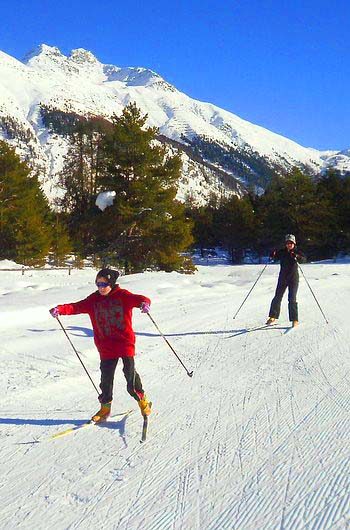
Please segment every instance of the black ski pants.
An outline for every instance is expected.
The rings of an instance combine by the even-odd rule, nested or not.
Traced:
[[[288,301],[289,321],[298,321],[298,307],[296,299],[299,281],[299,277],[297,276],[288,277],[284,276],[279,276],[278,283],[276,289],[275,295],[271,303],[269,317],[278,319],[280,314],[281,302],[284,294],[288,286]]]
[[[113,400],[113,387],[115,370],[119,359],[115,359],[101,360],[100,364],[101,378],[100,386],[101,390],[101,394],[99,396],[99,401],[102,403],[107,403]],[[136,371],[134,357],[122,357],[123,365],[123,371],[127,384],[127,391],[135,400],[139,401],[144,392],[142,387],[142,383],[139,375]]]

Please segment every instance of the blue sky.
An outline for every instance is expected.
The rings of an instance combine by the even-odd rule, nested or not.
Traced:
[[[15,0],[11,2],[0,0],[0,49],[20,60],[28,51],[41,43],[58,46],[64,54],[77,47],[89,48],[102,62],[125,66],[144,66],[156,71],[180,90],[197,99],[211,102],[246,119],[292,139],[305,146],[321,149],[342,149],[350,147],[350,100],[349,96],[350,76],[350,4],[348,0],[327,1],[323,0],[244,0],[231,1],[189,0],[167,2],[158,0],[119,2],[115,0],[54,0]]]

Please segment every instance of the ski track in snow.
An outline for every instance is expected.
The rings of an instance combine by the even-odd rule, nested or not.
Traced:
[[[0,275],[0,296],[3,370],[0,379],[4,393],[1,403],[0,528],[42,529],[185,530],[342,530],[350,528],[350,391],[350,332],[348,328],[350,265],[304,265],[305,273],[317,291],[331,323],[326,324],[302,280],[299,291],[301,326],[285,334],[286,302],[282,303],[281,323],[274,328],[246,331],[264,321],[276,282],[276,268],[269,267],[235,321],[231,318],[261,269],[257,266],[235,267],[200,267],[194,276],[150,272],[120,279],[125,288],[151,296],[153,317],[194,376],[189,378],[148,318],[134,311],[134,324],[137,334],[137,367],[154,405],[146,444],[140,444],[142,417],[126,391],[120,366],[116,371],[114,412],[136,408],[128,418],[113,418],[105,425],[82,429],[57,440],[49,440],[51,435],[83,422],[96,410],[96,395],[54,319],[46,311],[57,303],[73,301],[86,296],[93,288],[93,271],[73,271],[74,278],[50,271],[32,273],[25,282],[14,272]],[[92,342],[89,322],[83,315],[63,319],[96,384],[99,376],[97,355]]]

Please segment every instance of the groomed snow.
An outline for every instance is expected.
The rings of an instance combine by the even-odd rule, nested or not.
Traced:
[[[47,312],[52,305],[81,299],[94,290],[95,270],[63,271],[0,272],[1,384],[0,528],[4,529],[49,529],[235,530],[306,530],[347,529],[350,524],[350,421],[349,358],[350,264],[312,264],[302,267],[330,323],[326,324],[303,278],[299,287],[300,328],[288,332],[286,300],[278,327],[246,333],[246,328],[265,321],[277,278],[278,266],[270,264],[236,319],[231,319],[263,266],[201,266],[194,276],[160,273],[147,273],[120,278],[121,286],[152,298],[152,315],[188,368],[195,371],[191,380],[146,315],[134,310],[134,326],[137,333],[137,367],[153,404],[148,443],[140,445],[141,418],[135,402],[127,394],[120,366],[115,379],[114,412],[135,409],[130,418],[113,418],[103,426],[93,426],[55,440],[48,440],[54,434],[81,423],[97,410],[96,393],[57,322]],[[98,360],[87,316],[60,317],[97,385],[99,377]]]

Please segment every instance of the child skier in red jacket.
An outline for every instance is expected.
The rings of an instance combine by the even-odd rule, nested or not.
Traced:
[[[119,358],[123,360],[123,370],[127,383],[127,391],[138,403],[143,416],[150,414],[151,410],[149,402],[144,392],[139,374],[136,372],[134,359],[135,351],[135,334],[132,327],[132,308],[139,307],[143,313],[148,313],[150,309],[150,299],[141,295],[137,295],[119,287],[116,282],[120,273],[106,267],[97,273],[95,286],[99,289],[83,300],[73,303],[58,305],[50,310],[51,315],[55,318],[60,315],[72,315],[84,313],[88,314],[91,320],[94,334],[94,341],[100,355],[100,364],[101,376],[99,400],[101,404],[100,410],[92,417],[92,421],[97,422],[106,420],[110,414],[113,395],[113,388],[114,374]]]

